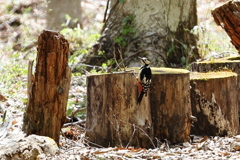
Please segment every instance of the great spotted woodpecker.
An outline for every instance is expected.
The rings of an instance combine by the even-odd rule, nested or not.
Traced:
[[[138,77],[138,81],[140,88],[139,86],[140,90],[140,93],[138,97],[138,100],[137,101],[139,105],[142,99],[144,94],[146,95],[144,96],[147,96],[147,92],[150,86],[152,73],[149,65],[150,63],[150,62],[147,58],[143,57],[139,57],[141,61],[142,66],[141,66]]]

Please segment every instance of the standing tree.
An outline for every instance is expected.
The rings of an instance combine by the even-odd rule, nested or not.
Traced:
[[[99,64],[100,65],[108,60],[113,58],[117,60],[124,60],[124,63],[130,67],[135,66],[138,61],[135,55],[142,56],[147,56],[152,62],[152,66],[163,66],[180,67],[194,60],[199,57],[196,46],[196,37],[191,33],[191,29],[197,24],[196,5],[196,0],[180,0],[172,1],[174,0],[165,1],[153,0],[149,1],[129,0],[108,0],[107,8],[105,13],[104,24],[102,31],[102,35],[98,41],[93,47],[93,49],[86,59],[86,63],[93,64]],[[103,54],[99,56],[99,52]]]

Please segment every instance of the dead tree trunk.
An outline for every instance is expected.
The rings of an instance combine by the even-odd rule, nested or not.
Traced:
[[[212,12],[212,14],[217,25],[221,26],[224,29],[231,39],[232,44],[233,44],[240,54],[240,38],[239,34],[240,30],[240,13],[239,15],[240,9],[240,1],[234,1],[232,0],[227,2],[223,5],[214,9]]]
[[[68,65],[69,49],[69,45],[66,39],[60,34],[56,32],[48,31],[44,30],[41,34],[38,39],[38,54],[37,59],[36,70],[34,76],[32,74],[32,62],[29,66],[28,83],[28,102],[24,116],[24,120],[23,129],[28,135],[33,134],[52,137],[58,144],[59,140],[60,130],[65,120],[66,108],[70,83],[71,75],[71,71]]]
[[[194,72],[190,74],[191,80],[191,103],[193,115],[197,117],[197,121],[194,126],[192,130],[193,134],[207,135],[212,136],[232,136],[237,134],[239,125],[238,118],[238,106],[237,83],[237,74],[232,72],[216,72],[200,73]]]
[[[189,118],[191,114],[189,87],[189,71],[185,70],[177,69],[152,68],[153,72],[152,84],[148,96],[143,98],[143,100],[140,105],[137,105],[138,88],[136,78],[130,73],[105,74],[88,76],[87,81],[87,107],[86,136],[88,140],[94,143],[105,147],[110,146],[119,146],[126,147],[131,146],[148,148],[151,147],[156,147],[155,139],[161,140],[167,139],[174,143],[189,141],[190,127],[191,124]]]
[[[156,138],[160,140],[167,139],[174,143],[178,143],[185,142],[189,140],[191,125],[190,118],[191,114],[190,97],[189,71],[182,69],[177,69],[163,68],[156,70],[152,68],[153,73],[150,96],[150,100],[152,117],[154,134],[154,138]]]

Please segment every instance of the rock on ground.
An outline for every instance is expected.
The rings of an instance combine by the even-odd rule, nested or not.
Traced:
[[[35,135],[31,135],[25,138],[23,134],[19,134],[19,136],[14,137],[10,139],[11,138],[6,137],[5,139],[0,142],[0,159],[9,160],[15,159],[22,160],[27,160],[25,159],[33,160],[37,159],[38,155],[43,154],[50,155],[54,155],[58,152],[59,148],[54,140],[48,137]]]

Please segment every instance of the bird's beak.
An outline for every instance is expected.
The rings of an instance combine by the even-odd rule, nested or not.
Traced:
[[[142,59],[142,57],[137,57],[140,59]]]

